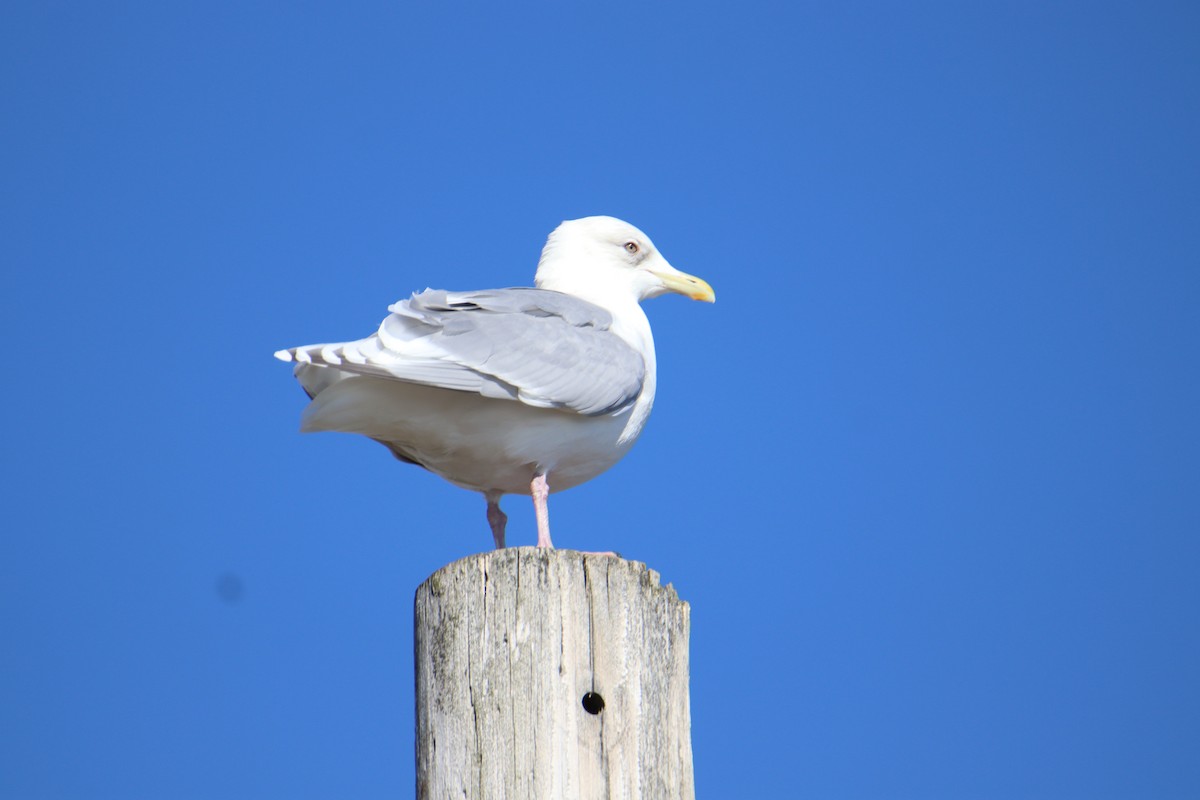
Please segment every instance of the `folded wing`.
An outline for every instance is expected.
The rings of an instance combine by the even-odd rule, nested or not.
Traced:
[[[618,413],[632,405],[641,391],[646,368],[641,354],[609,329],[613,320],[608,312],[588,302],[561,293],[536,289],[514,288],[471,292],[427,290],[388,307],[391,312],[374,335],[354,342],[305,346],[278,352],[280,359],[334,368],[347,373],[369,375],[521,402],[531,406],[567,410],[590,416]]]

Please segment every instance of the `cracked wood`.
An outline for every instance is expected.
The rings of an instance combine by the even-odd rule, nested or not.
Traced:
[[[434,799],[619,798],[623,800],[694,799],[688,688],[689,606],[646,565],[607,556],[526,547],[497,550],[463,559],[437,571],[418,589],[415,604],[415,640],[417,715],[417,797]],[[603,709],[594,715],[583,708],[582,697],[590,691],[603,698]]]

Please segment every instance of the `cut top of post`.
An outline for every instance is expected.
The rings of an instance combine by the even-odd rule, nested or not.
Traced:
[[[437,571],[417,589],[415,608],[418,797],[517,798],[694,798],[687,669],[690,608],[643,563],[573,551],[526,547],[498,550],[465,558]]]

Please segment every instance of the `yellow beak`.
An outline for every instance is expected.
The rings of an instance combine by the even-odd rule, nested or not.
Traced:
[[[711,286],[700,278],[669,267],[668,268],[651,270],[652,274],[658,277],[669,291],[681,294],[694,300],[715,303],[715,293]]]

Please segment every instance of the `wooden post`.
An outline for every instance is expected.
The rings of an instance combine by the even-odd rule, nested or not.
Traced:
[[[415,606],[417,796],[420,800],[551,799],[694,800],[688,681],[689,607],[670,586],[660,587],[659,575],[638,562],[571,551],[524,547],[499,550],[464,558],[437,571],[417,589]]]

